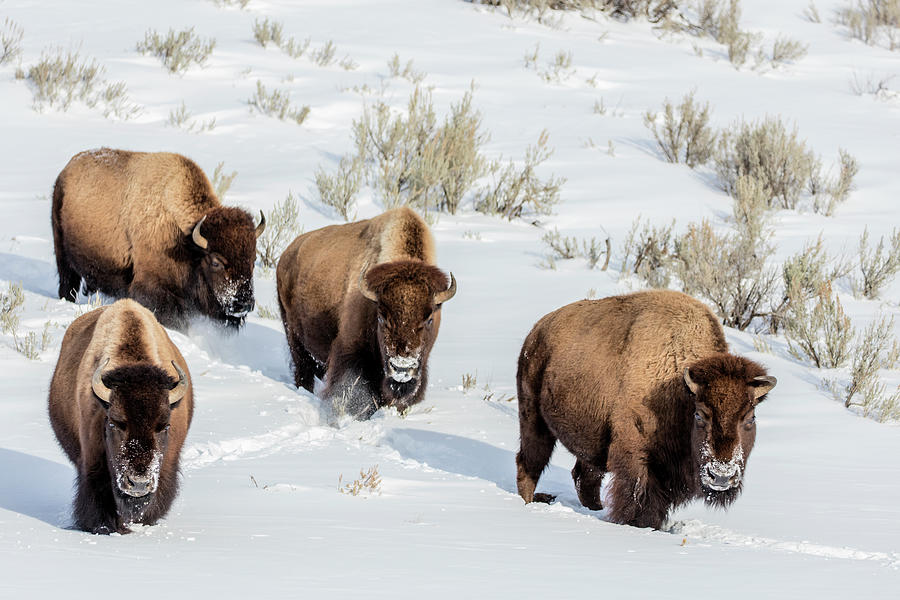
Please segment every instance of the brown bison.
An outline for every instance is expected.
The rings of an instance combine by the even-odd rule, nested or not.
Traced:
[[[193,413],[192,386],[184,358],[149,310],[131,300],[121,300],[76,318],[66,332],[49,390],[49,413],[52,426],[60,444],[77,469],[77,491],[73,508],[75,524],[80,529],[96,533],[127,532],[129,523],[152,524],[167,513],[177,493],[179,456]]]
[[[97,290],[113,297],[131,297],[151,309],[163,325],[184,330],[189,315],[197,312],[238,327],[254,305],[252,278],[257,238],[265,227],[264,216],[255,228],[251,216],[243,209],[222,206],[205,174],[192,160],[178,154],[133,152],[103,148],[76,154],[57,177],[53,194],[52,221],[56,259],[59,276],[59,297],[74,301],[83,278],[87,294]]]
[[[296,238],[281,256],[276,270],[279,305],[293,361],[296,385],[313,392],[314,378],[327,376],[323,397],[330,399],[337,410],[366,419],[381,406],[392,405],[403,411],[423,398],[427,382],[427,360],[439,329],[442,305],[456,294],[456,283],[451,273],[450,280],[435,265],[434,240],[425,222],[409,208],[397,208],[372,219],[314,230]]]
[[[661,528],[670,510],[694,498],[704,498],[708,505],[727,507],[740,493],[747,460],[756,440],[755,407],[777,383],[760,365],[729,353],[722,328],[707,306],[683,294],[671,291],[647,291],[570,304],[540,319],[525,340],[519,359],[517,376],[520,428],[520,449],[516,457],[518,492],[526,502],[553,500],[547,494],[534,494],[537,480],[548,463],[557,439],[577,458],[572,474],[581,504],[593,510],[601,510],[600,487],[604,473],[612,473],[610,520],[640,527]]]

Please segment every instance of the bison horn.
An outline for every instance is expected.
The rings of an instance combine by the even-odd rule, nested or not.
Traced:
[[[256,238],[260,237],[264,231],[266,226],[266,222],[264,214],[261,210],[260,213],[260,221],[256,228],[255,232]]]
[[[753,379],[750,384],[754,389],[754,399],[759,399],[773,389],[777,383],[777,379],[772,376],[758,376]]]
[[[196,245],[204,250],[208,248],[208,240],[200,234],[200,229],[202,225],[205,220],[206,216],[204,215],[196,225],[193,229],[192,233],[192,237],[193,241]]]
[[[91,385],[93,392],[105,405],[109,406],[112,390],[105,385],[102,380],[103,370],[111,359],[107,358],[106,361],[99,365],[92,376]]]
[[[365,278],[366,273],[368,269],[363,269],[360,273],[358,285],[361,293],[364,297],[374,302],[378,302],[378,297],[375,292],[370,289],[366,283]]]
[[[698,395],[700,390],[700,386],[692,380],[690,375],[689,368],[686,367],[683,372],[683,378],[685,383],[694,395]]]
[[[447,290],[440,292],[436,294],[434,300],[435,304],[440,305],[454,297],[457,289],[457,286],[455,278],[451,271],[450,276],[450,284]]]
[[[187,387],[188,381],[185,373],[177,363],[173,360],[171,362],[179,376],[179,380],[175,387],[170,390],[168,398],[170,406],[175,404],[183,399],[187,391]]]

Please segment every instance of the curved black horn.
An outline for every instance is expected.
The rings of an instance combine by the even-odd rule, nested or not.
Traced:
[[[208,248],[208,240],[201,235],[200,229],[206,218],[206,215],[203,216],[193,229],[192,233],[192,237],[193,241],[196,245],[204,250]]]
[[[188,381],[185,373],[177,363],[173,359],[172,364],[179,376],[179,381],[170,391],[168,396],[169,404],[172,405],[180,401],[185,395],[187,391],[187,385]]]
[[[109,405],[112,390],[105,385],[102,380],[103,371],[110,360],[108,357],[104,362],[97,367],[92,377],[91,386],[94,393],[104,404]]]
[[[457,286],[455,278],[451,271],[450,276],[451,281],[447,290],[437,293],[434,300],[435,304],[439,305],[451,299],[456,294]]]

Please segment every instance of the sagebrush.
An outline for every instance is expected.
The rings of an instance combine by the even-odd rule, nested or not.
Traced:
[[[136,46],[137,51],[143,54],[150,54],[156,56],[171,73],[183,73],[193,65],[203,66],[215,48],[216,42],[214,38],[203,39],[194,33],[194,27],[179,31],[171,29],[164,36],[152,29],[148,30],[143,41],[139,42]]]
[[[1,29],[0,27],[0,66],[15,61],[22,53],[22,42],[24,35],[24,29],[14,21],[6,17],[3,22]]]
[[[715,139],[715,134],[709,125],[709,103],[701,105],[694,100],[694,91],[684,96],[680,104],[676,107],[667,98],[663,106],[663,122],[658,126],[659,114],[648,111],[644,116],[644,124],[652,133],[668,162],[678,163],[683,162],[692,168],[706,163],[713,154]]]
[[[310,106],[295,107],[291,102],[288,92],[276,89],[267,90],[260,80],[257,80],[256,93],[246,102],[254,109],[262,114],[274,117],[280,120],[291,120],[299,125],[304,122],[310,111]]]
[[[278,260],[284,250],[296,237],[302,233],[302,227],[299,221],[299,204],[293,193],[289,192],[283,201],[277,203],[269,210],[265,229],[257,241],[257,251],[262,265],[267,268],[275,268]]]

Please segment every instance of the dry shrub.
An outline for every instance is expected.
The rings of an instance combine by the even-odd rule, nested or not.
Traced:
[[[335,62],[336,46],[332,40],[328,40],[321,48],[313,51],[310,55],[310,59],[316,64],[321,67],[325,67],[329,66]]]
[[[283,24],[276,21],[270,21],[267,17],[263,21],[255,20],[253,26],[253,31],[254,37],[261,46],[266,47],[271,43],[280,48],[283,43]]]
[[[94,59],[82,59],[78,52],[58,50],[44,50],[38,62],[29,68],[27,77],[33,87],[35,105],[40,108],[46,105],[59,107],[64,111],[68,109],[73,101],[79,100],[92,107],[97,103],[97,89],[101,86],[103,70]]]
[[[23,28],[15,22],[8,18],[5,18],[0,33],[0,65],[4,65],[12,62],[22,55],[22,42],[24,34]]]
[[[42,52],[40,60],[29,68],[27,78],[32,86],[35,108],[42,111],[45,106],[56,107],[66,112],[74,101],[80,101],[92,108],[101,105],[105,117],[113,116],[125,120],[129,119],[139,114],[140,108],[129,100],[124,82],[108,82],[103,77],[104,70],[94,59],[83,59],[77,51],[57,49],[51,50],[47,49]]]
[[[677,259],[674,263],[674,268],[686,293],[703,297],[713,304],[724,325],[742,330],[746,329],[755,318],[769,315],[767,304],[776,288],[777,272],[767,267],[766,262],[774,251],[764,237],[753,237],[745,231],[722,235],[716,233],[705,219],[701,224],[691,223],[686,233],[676,240]]]
[[[623,19],[629,19],[637,17],[645,17],[652,22],[659,22],[678,7],[673,0],[469,0],[474,3],[492,6],[501,7],[511,17],[518,15],[527,16],[534,16],[540,22],[544,22],[547,16],[553,11],[583,11],[596,10],[608,13],[612,16]]]
[[[801,359],[807,358],[818,368],[836,368],[845,364],[849,357],[854,333],[849,317],[844,313],[841,303],[833,291],[830,283],[823,283],[811,303],[800,299],[791,303],[784,319],[784,330],[788,343],[790,353],[796,358]]]
[[[284,201],[276,203],[269,212],[266,221],[266,228],[257,241],[257,251],[262,266],[266,268],[272,268],[276,267],[278,259],[284,250],[296,237],[302,233],[302,228],[299,222],[299,205],[297,200],[290,191]]]
[[[856,159],[841,147],[839,151],[839,158],[838,173],[836,177],[831,177],[822,173],[821,166],[818,162],[811,176],[807,188],[813,199],[813,211],[828,216],[833,216],[836,206],[845,201],[853,187],[853,180],[859,169]]]
[[[644,116],[644,123],[651,131],[668,162],[678,163],[683,162],[692,168],[705,163],[711,158],[714,149],[715,135],[709,125],[709,104],[700,105],[694,101],[694,91],[685,96],[677,109],[667,98],[663,107],[663,125],[657,128],[658,114],[648,111]]]
[[[7,292],[0,292],[0,329],[3,333],[15,335],[18,329],[20,320],[19,315],[25,301],[23,289],[21,283],[18,284],[8,283]]]
[[[631,273],[637,276],[651,287],[658,288],[668,287],[671,277],[671,271],[675,255],[675,241],[673,236],[674,220],[667,226],[654,226],[638,217],[633,223],[623,245],[621,274]]]
[[[476,180],[484,174],[486,162],[478,151],[488,137],[481,132],[481,115],[472,108],[472,92],[467,92],[459,103],[453,105],[443,125],[439,126],[431,98],[431,92],[417,85],[409,98],[406,115],[394,113],[386,103],[380,101],[365,110],[362,118],[353,123],[353,134],[359,157],[368,169],[369,179],[376,182],[383,203],[387,206],[411,205],[423,211],[440,210],[455,213],[464,195]]]
[[[866,227],[859,241],[859,255],[860,278],[854,280],[854,287],[856,292],[866,298],[873,299],[877,298],[882,290],[894,277],[900,269],[900,229],[895,229],[889,239],[890,248],[886,248],[884,237],[880,238],[877,245],[873,250],[869,246],[869,235]]]
[[[357,157],[352,158],[346,157],[341,157],[337,171],[332,176],[319,167],[314,175],[321,201],[327,206],[334,208],[346,222],[355,219],[355,199],[364,178],[363,165]]]
[[[589,240],[585,239],[580,240],[576,237],[562,236],[556,228],[552,231],[548,231],[541,239],[551,249],[550,261],[570,259],[581,257],[587,260],[590,269],[595,269],[601,258],[606,258],[600,271],[605,271],[608,266],[610,255],[610,240],[608,236],[603,243],[593,237]]]
[[[172,73],[183,73],[194,64],[201,66],[205,63],[215,47],[216,43],[215,38],[202,39],[194,33],[193,27],[179,31],[170,29],[164,37],[154,30],[148,30],[145,35],[145,39],[137,44],[136,49],[142,54],[151,54],[159,58],[167,69]]]
[[[422,71],[415,71],[412,59],[408,60],[405,65],[402,64],[398,54],[396,52],[387,63],[389,71],[391,77],[398,77],[403,78],[417,85],[423,81],[427,74]]]
[[[382,479],[378,471],[378,464],[365,471],[361,469],[359,478],[350,483],[343,484],[343,475],[339,476],[338,489],[341,493],[356,496],[367,493],[376,494],[381,494],[381,489]]]
[[[894,320],[883,316],[874,321],[858,336],[852,352],[851,367],[851,378],[849,384],[845,387],[843,400],[846,407],[859,407],[865,417],[874,414],[879,421],[900,419],[900,389],[890,394],[886,394],[885,386],[879,379],[878,374],[879,370],[896,368],[900,353],[900,346],[892,335]]]
[[[191,120],[192,114],[188,109],[183,100],[178,108],[170,110],[168,120],[169,125],[194,133],[202,133],[212,131],[216,125],[216,119],[213,117],[206,121],[199,121],[195,119]]]
[[[256,93],[246,102],[260,113],[283,120],[291,120],[299,125],[304,122],[310,111],[309,106],[295,107],[291,104],[289,94],[283,90],[274,89],[269,91],[258,79]]]
[[[757,179],[764,187],[770,208],[796,208],[801,192],[807,185],[812,175],[819,166],[819,160],[811,150],[807,149],[805,142],[798,139],[796,129],[789,133],[778,117],[767,117],[759,122],[751,123],[740,121],[720,133],[717,151],[714,157],[716,171],[723,189],[731,195],[735,195],[738,178],[743,175]]]
[[[217,198],[222,201],[237,175],[237,171],[233,171],[230,173],[225,173],[224,168],[224,162],[219,162],[215,168],[211,182],[215,191]]]
[[[362,116],[351,124],[356,154],[342,158],[337,174],[329,175],[321,169],[315,177],[323,202],[337,209],[344,218],[348,218],[363,178],[374,190],[381,203],[387,208],[408,205],[424,212],[441,211],[455,214],[466,196],[473,195],[474,209],[512,219],[531,213],[544,214],[557,202],[562,180],[552,177],[544,182],[535,175],[535,169],[553,153],[547,146],[548,135],[543,131],[536,145],[526,149],[525,164],[521,169],[511,162],[505,165],[500,161],[488,161],[480,152],[489,135],[482,131],[481,114],[472,107],[472,91],[467,91],[459,102],[452,105],[449,113],[439,125],[429,90],[416,85],[409,98],[405,112],[395,111],[383,100],[364,109]],[[493,179],[479,190],[475,190],[476,182],[486,175]]]
[[[771,62],[773,66],[788,62],[795,62],[803,58],[806,54],[809,46],[794,40],[780,35],[773,44]]]
[[[526,148],[524,163],[520,169],[512,160],[505,164],[498,160],[491,163],[489,169],[492,181],[476,194],[475,209],[480,212],[502,216],[510,220],[528,215],[541,215],[550,214],[551,210],[560,200],[560,190],[566,179],[552,175],[546,180],[542,180],[535,174],[535,169],[552,156],[553,150],[548,147],[549,134],[545,129],[539,136],[537,143]]]
[[[894,50],[900,47],[900,0],[855,0],[836,10],[835,15],[838,23],[847,27],[850,36],[859,39],[869,45],[883,44],[890,49]]]

